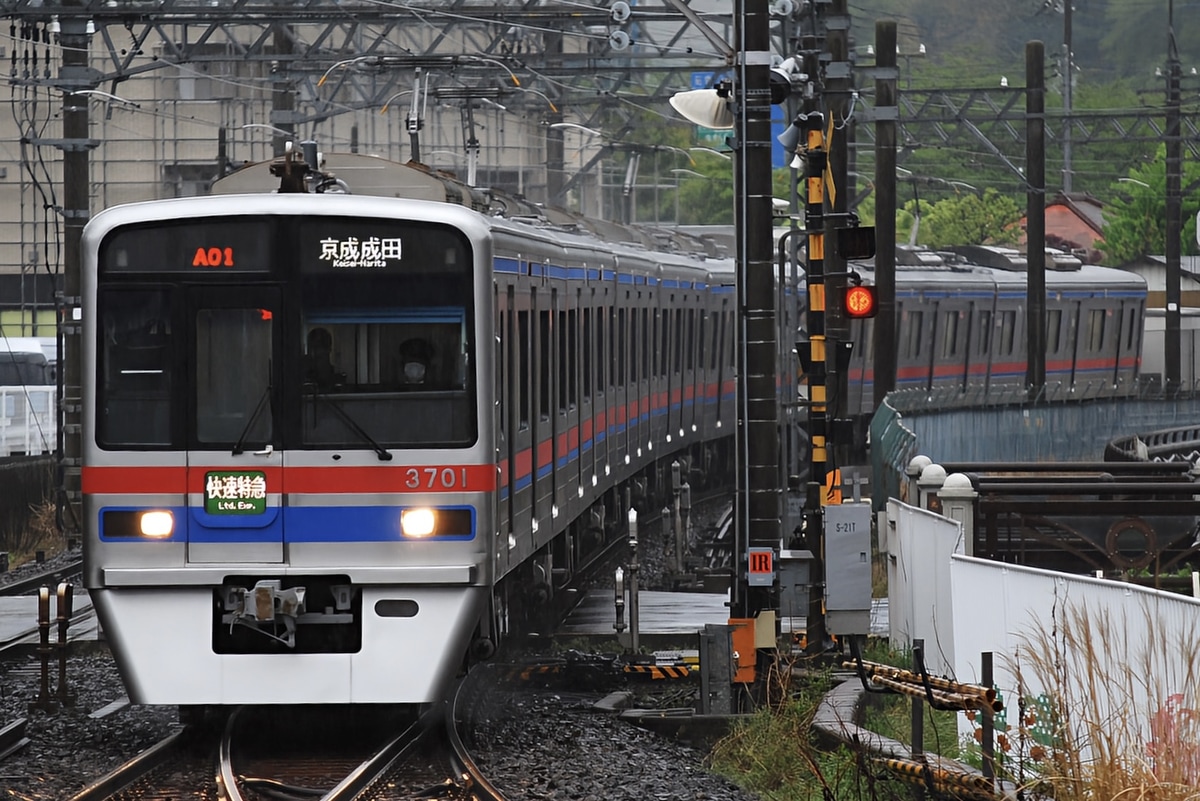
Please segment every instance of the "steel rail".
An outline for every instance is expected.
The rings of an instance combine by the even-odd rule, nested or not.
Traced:
[[[82,574],[82,557],[78,557],[66,565],[50,571],[0,585],[0,596],[9,596],[20,595],[44,585],[55,586],[65,578]]]
[[[352,801],[365,793],[379,780],[387,775],[396,762],[403,758],[433,729],[434,725],[442,719],[443,711],[440,706],[432,706],[421,715],[418,720],[386,744],[373,756],[365,761],[322,797],[320,801]]]
[[[447,717],[447,735],[454,753],[454,757],[461,769],[463,778],[468,784],[471,797],[480,801],[506,801],[504,795],[486,777],[471,756],[461,738],[458,726],[459,717],[462,710],[459,703],[465,700],[465,690],[472,680],[469,674],[466,679],[459,683],[451,703],[450,713]]]
[[[110,797],[131,785],[157,768],[165,764],[179,751],[185,740],[193,731],[189,728],[184,728],[160,741],[137,755],[130,760],[76,794],[70,801],[99,801]]]

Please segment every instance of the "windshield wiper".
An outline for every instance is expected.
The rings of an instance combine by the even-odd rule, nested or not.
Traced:
[[[365,441],[373,447],[380,461],[389,461],[393,459],[393,455],[378,442],[364,429],[343,409],[323,392],[314,387],[311,391],[312,395],[332,408],[342,421]]]
[[[248,436],[250,431],[261,414],[271,395],[272,387],[269,379],[267,386],[259,400],[252,414],[248,420],[232,450],[232,455],[236,456],[243,453],[245,441]]]

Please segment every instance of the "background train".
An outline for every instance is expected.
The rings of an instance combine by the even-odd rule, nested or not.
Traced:
[[[937,401],[982,405],[1006,396],[1013,400],[1026,384],[1026,259],[1014,249],[963,245],[940,252],[898,246],[896,253],[897,389],[923,390]],[[1137,393],[1146,320],[1147,285],[1143,277],[1127,271],[1085,264],[1068,253],[1048,251],[1046,262],[1046,385],[1057,399],[1130,396]],[[851,323],[854,346],[848,376],[847,411],[852,416],[869,416],[873,409],[873,319]],[[854,263],[866,284],[874,283],[873,265]]]
[[[84,233],[84,442],[85,582],[134,702],[189,705],[260,703],[421,703],[433,701],[466,658],[485,658],[525,612],[559,593],[599,548],[622,535],[630,504],[660,509],[677,460],[695,487],[727,481],[735,462],[737,298],[733,263],[709,241],[581,219],[475,189],[422,168],[358,156],[330,156],[320,174],[291,158],[248,168],[216,183],[214,196],[113,207],[95,216]],[[901,385],[1022,381],[1023,273],[945,259],[898,274]],[[1046,279],[1076,381],[1094,371],[1135,378],[1140,334],[1145,288],[1136,277],[1083,268]],[[808,463],[798,444],[804,416],[793,344],[782,334],[779,349],[784,471]],[[850,374],[854,414],[870,412],[870,328],[859,326]],[[803,274],[779,287],[780,331],[796,332],[804,320]],[[1117,328],[1094,334],[1088,326],[1096,314]],[[281,177],[294,192],[271,193]]]

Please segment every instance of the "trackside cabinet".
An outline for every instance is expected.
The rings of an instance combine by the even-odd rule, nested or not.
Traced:
[[[869,635],[871,600],[871,505],[863,501],[824,506],[824,517],[826,589],[825,594],[827,632],[838,635]]]

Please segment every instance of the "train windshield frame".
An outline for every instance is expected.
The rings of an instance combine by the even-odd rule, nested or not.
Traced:
[[[100,244],[97,289],[97,445],[107,449],[161,449],[220,450],[272,446],[287,449],[455,448],[472,446],[478,439],[473,250],[465,234],[449,225],[412,221],[334,216],[266,217],[157,222],[113,229]]]

